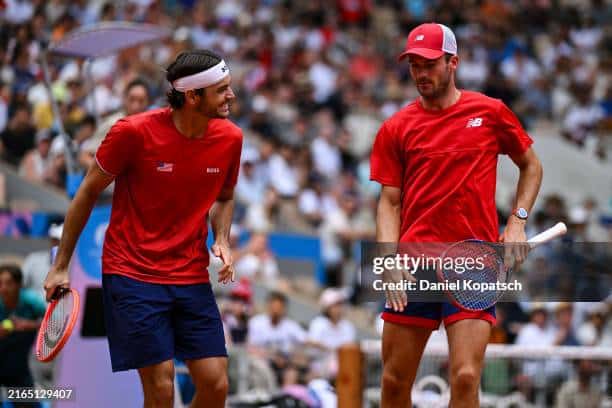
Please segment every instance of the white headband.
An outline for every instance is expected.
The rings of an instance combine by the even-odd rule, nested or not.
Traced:
[[[190,90],[204,88],[216,83],[225,78],[229,73],[229,69],[224,61],[222,59],[218,64],[204,71],[177,79],[171,83],[173,87],[176,91],[184,92]]]

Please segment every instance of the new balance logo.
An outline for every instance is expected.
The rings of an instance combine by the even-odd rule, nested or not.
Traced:
[[[480,127],[482,124],[482,118],[470,118],[467,123],[466,128],[476,127]]]
[[[415,39],[415,41],[420,41],[424,40],[424,35],[418,35]]]
[[[220,168],[216,168],[217,167],[213,168],[208,168],[207,167],[206,172],[210,174],[211,173],[213,174],[220,173]]]

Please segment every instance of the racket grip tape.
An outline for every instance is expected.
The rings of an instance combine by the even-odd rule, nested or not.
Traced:
[[[567,227],[563,222],[559,222],[559,223],[529,239],[528,241],[529,245],[533,248],[542,243],[544,243],[565,234],[567,231]]]
[[[64,287],[57,287],[54,292],[52,296],[53,300],[57,299],[63,295],[65,293],[69,291],[69,289]],[[53,246],[50,251],[50,264],[53,265],[55,261],[57,254],[58,250],[58,246]]]
[[[57,256],[58,250],[58,246],[53,246],[50,251],[50,264],[53,265]]]

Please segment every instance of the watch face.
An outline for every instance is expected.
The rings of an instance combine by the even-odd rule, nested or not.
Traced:
[[[523,208],[518,208],[516,214],[521,218],[525,219],[529,216],[528,215],[527,211]]]

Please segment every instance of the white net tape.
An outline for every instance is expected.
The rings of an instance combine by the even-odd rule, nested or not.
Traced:
[[[485,357],[490,358],[542,359],[555,357],[567,360],[589,360],[612,361],[612,348],[608,347],[564,346],[530,346],[498,344],[488,344]],[[428,344],[425,350],[426,355],[442,357],[448,357],[448,347],[443,344]],[[381,348],[381,344],[380,340],[365,340],[361,342],[361,349],[367,354],[380,354]]]

